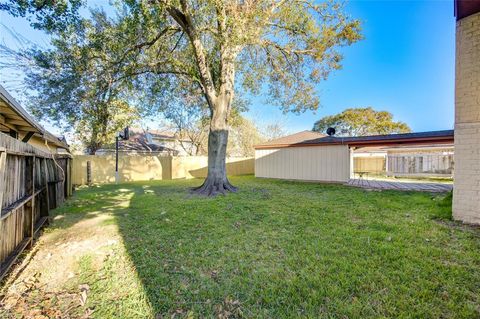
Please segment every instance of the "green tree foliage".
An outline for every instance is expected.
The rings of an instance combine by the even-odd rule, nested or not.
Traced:
[[[176,104],[163,111],[164,115],[177,135],[182,138],[179,145],[190,155],[208,155],[208,150],[209,119],[208,110],[201,105],[195,104]],[[258,144],[266,140],[254,122],[242,116],[242,111],[245,106],[239,104],[237,99],[229,118],[229,138],[227,146],[227,156],[254,156],[254,145]],[[182,143],[183,139],[187,140],[191,143]],[[189,145],[193,144],[193,148]]]
[[[111,51],[103,41],[104,31],[111,27],[104,12],[95,11],[90,20],[82,20],[75,24],[69,24],[67,28],[61,31],[57,31],[51,42],[52,48],[44,50],[35,47],[18,52],[9,51],[5,48],[7,53],[16,55],[17,65],[23,69],[26,75],[26,83],[28,88],[36,94],[28,99],[29,110],[38,118],[51,120],[59,125],[66,124],[68,129],[73,129],[75,137],[82,143],[89,153],[94,154],[101,146],[112,142],[116,133],[129,125],[138,118],[138,109],[132,105],[130,81],[118,79],[119,74],[106,62]]]
[[[266,139],[261,133],[255,122],[240,115],[236,119],[232,121],[234,125],[231,125],[229,139],[227,147],[227,156],[241,156],[245,157],[254,156],[254,146],[261,143],[265,141]]]
[[[32,27],[38,29],[42,29],[48,32],[64,29],[68,25],[78,21],[78,9],[84,4],[85,0],[6,0],[4,1],[0,1],[0,11],[5,11],[16,17],[26,17],[31,23]]]
[[[205,109],[198,105],[191,105],[187,106],[181,105],[177,105],[177,107],[172,107],[167,109],[164,114],[171,126],[171,127],[180,138],[180,145],[188,155],[203,155],[207,153],[206,143],[208,138],[208,115]],[[188,143],[183,143],[184,138],[190,142]]]
[[[365,108],[352,108],[344,110],[343,112],[335,115],[323,117],[323,118],[314,123],[313,131],[324,133],[330,127],[336,128],[336,136],[359,136],[376,135],[398,133],[407,133],[412,131],[406,123],[400,122],[394,122],[392,113],[385,111],[376,111],[370,107]]]
[[[113,82],[129,79],[131,84],[149,103],[144,103],[158,110],[168,107],[168,93],[180,87],[182,91],[200,95],[208,107],[210,120],[208,143],[208,175],[204,184],[196,191],[200,194],[213,195],[235,190],[226,177],[225,161],[228,138],[228,123],[236,91],[247,91],[254,94],[265,92],[285,111],[297,113],[318,107],[319,100],[314,88],[321,80],[325,80],[332,70],[340,69],[342,57],[339,47],[351,44],[361,39],[359,21],[349,18],[344,12],[342,5],[334,1],[319,3],[313,0],[268,0],[246,1],[220,0],[128,0],[119,2],[118,15],[112,20],[105,21],[95,34],[85,37],[79,48],[80,52],[88,51],[96,63],[109,66],[104,73],[116,74],[111,78]],[[74,34],[71,40],[76,43]]]

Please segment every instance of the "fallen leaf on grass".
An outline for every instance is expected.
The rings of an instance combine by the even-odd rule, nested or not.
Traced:
[[[80,295],[80,302],[81,306],[85,306],[87,299],[87,293],[89,290],[89,285],[85,284],[81,284],[83,285],[79,285],[79,288],[81,292]]]
[[[87,319],[92,318],[92,315],[94,311],[92,309],[88,308],[87,308],[84,313],[82,317],[80,318],[83,319]]]
[[[217,314],[217,318],[221,319],[242,318],[243,318],[243,312],[241,308],[241,304],[239,300],[235,300],[229,297],[227,297],[221,305],[216,305],[215,308]]]

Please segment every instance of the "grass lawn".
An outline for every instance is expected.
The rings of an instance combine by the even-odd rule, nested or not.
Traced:
[[[55,220],[40,241],[36,252],[18,278],[10,279],[13,285],[4,294],[4,316],[17,314],[28,307],[43,312],[46,308],[75,317],[82,315],[97,318],[185,318],[209,317],[232,318],[291,318],[296,317],[319,318],[480,318],[480,229],[461,225],[448,220],[449,209],[444,199],[445,195],[391,191],[369,191],[344,186],[256,179],[249,176],[231,178],[232,183],[240,188],[239,192],[225,197],[205,198],[188,195],[187,188],[200,184],[201,180],[159,181],[102,186],[79,190],[63,207],[54,211]],[[20,301],[11,299],[12,294],[22,290],[32,273],[36,274],[35,288],[23,293]],[[54,294],[52,298],[38,297],[49,293]]]

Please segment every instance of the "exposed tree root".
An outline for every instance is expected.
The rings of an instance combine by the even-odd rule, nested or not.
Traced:
[[[201,186],[192,189],[192,193],[194,194],[211,197],[216,196],[221,194],[224,195],[229,192],[236,192],[238,189],[230,183],[226,177],[222,179],[207,178]]]

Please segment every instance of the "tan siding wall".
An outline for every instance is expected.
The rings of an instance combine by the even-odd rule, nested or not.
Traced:
[[[32,136],[28,142],[27,144],[29,144],[37,148],[38,149],[48,153],[57,153],[57,146],[53,145],[52,143],[48,143],[48,148],[45,144],[45,140],[40,137],[36,136]],[[26,134],[25,134],[21,132],[19,135],[19,140],[21,141]]]
[[[324,181],[335,182],[344,182],[348,181],[350,174],[350,155],[348,146],[342,145],[336,145],[332,146],[306,147],[297,147],[274,149],[255,150],[255,176],[258,177],[300,180]]]
[[[176,157],[154,156],[142,155],[120,155],[119,160],[119,170],[120,182],[135,181],[190,178],[205,177],[207,176],[208,159],[206,156]],[[115,182],[115,155],[81,155],[74,156],[73,163],[72,176],[73,184],[78,185],[82,185],[87,183],[87,161],[91,162],[92,183],[111,183]],[[227,175],[242,175],[254,173],[254,158],[227,158]]]
[[[45,144],[45,140],[42,139],[38,137],[34,136],[29,140],[28,144],[32,144],[31,145],[40,149],[46,152],[53,153],[57,153],[57,146],[56,146],[49,142],[48,144],[48,148]]]
[[[453,214],[455,219],[469,223],[480,224],[480,13],[466,17],[457,22],[456,39],[456,70],[455,93],[455,160],[453,206]]]

